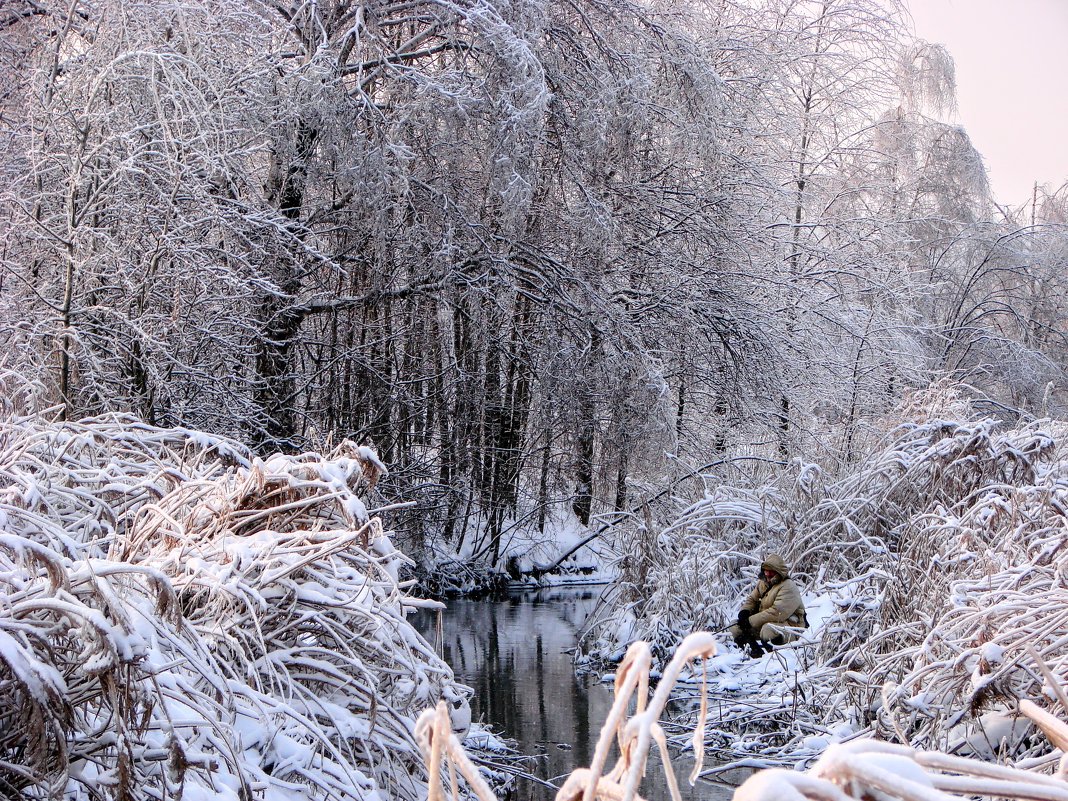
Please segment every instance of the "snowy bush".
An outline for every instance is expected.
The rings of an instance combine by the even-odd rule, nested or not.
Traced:
[[[643,523],[615,531],[623,580],[591,623],[585,646],[592,658],[617,656],[631,637],[650,641],[661,656],[683,635],[699,628],[716,629],[729,625],[764,553],[781,552],[806,592],[812,626],[799,643],[747,672],[736,660],[712,686],[722,700],[720,726],[713,746],[721,750],[725,766],[786,764],[814,759],[827,744],[868,732],[921,749],[944,748],[963,754],[1049,761],[1049,745],[1018,721],[1018,698],[1051,699],[1051,688],[1068,682],[1068,660],[1064,659],[1066,543],[1068,539],[1068,428],[1048,421],[1007,428],[993,420],[972,418],[966,405],[944,392],[913,408],[914,420],[893,429],[882,446],[848,474],[834,480],[814,466],[797,463],[770,482],[755,488],[716,486],[678,511],[667,498],[651,508]],[[1053,680],[1044,678],[1037,665],[1048,664]]]
[[[427,776],[414,738],[414,717],[426,706],[444,698],[461,734],[470,722],[464,689],[454,684],[451,671],[405,620],[406,610],[422,602],[405,596],[395,577],[403,560],[363,501],[384,468],[372,451],[345,442],[327,456],[312,453],[261,460],[234,443],[184,430],[162,430],[119,415],[66,424],[10,415],[0,426],[0,774],[3,797],[90,799],[411,799],[425,797]]]

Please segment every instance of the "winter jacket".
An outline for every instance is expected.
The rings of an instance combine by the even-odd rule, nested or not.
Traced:
[[[779,579],[771,584],[762,578],[744,602],[741,608],[752,613],[749,619],[749,626],[758,633],[764,625],[770,623],[796,627],[807,627],[807,620],[805,610],[798,588],[789,576],[789,568],[778,554],[770,554],[762,564],[760,570],[769,569],[778,575]]]

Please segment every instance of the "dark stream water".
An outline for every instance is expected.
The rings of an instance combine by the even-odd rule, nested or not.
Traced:
[[[496,733],[516,741],[519,751],[533,757],[526,770],[558,786],[573,768],[589,766],[602,724],[612,703],[611,685],[601,683],[598,676],[575,676],[571,656],[582,623],[594,608],[600,588],[570,588],[517,593],[505,600],[453,600],[442,614],[440,637],[435,614],[425,613],[413,621],[430,643],[440,646],[444,659],[452,666],[458,680],[473,688],[472,719],[488,724]],[[732,788],[701,782],[691,788],[686,779],[693,764],[686,756],[674,761],[682,797],[688,801],[729,799]],[[651,754],[647,774],[638,791],[651,801],[671,798],[658,756]],[[520,780],[515,796],[516,801],[551,801],[556,791],[537,782]]]

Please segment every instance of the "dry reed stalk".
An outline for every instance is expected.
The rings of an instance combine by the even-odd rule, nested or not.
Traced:
[[[576,769],[558,790],[555,801],[631,801],[640,800],[637,789],[645,774],[650,746],[655,742],[659,749],[673,801],[681,799],[671,762],[666,739],[659,721],[684,668],[694,659],[708,659],[716,654],[716,644],[712,634],[699,632],[686,637],[675,652],[651,697],[649,693],[651,655],[648,643],[638,642],[632,644],[615,674],[614,701],[601,728],[590,769]],[[440,769],[442,758],[446,756],[450,767],[457,764],[466,778],[473,767],[468,761],[460,744],[448,729],[448,719],[443,706],[439,704],[438,708],[425,710],[419,718],[417,732],[428,769],[433,777]],[[694,740],[697,765],[701,762],[705,732],[694,730]],[[439,782],[432,781],[428,801],[442,801]],[[604,772],[614,742],[620,755],[614,766]],[[477,785],[473,785],[481,801],[491,801]],[[635,711],[628,718],[628,710],[633,700]],[[689,781],[696,781],[696,769]],[[459,799],[454,787],[452,798]]]
[[[447,706],[443,700],[434,708],[425,710],[415,722],[415,735],[429,772],[428,801],[444,801],[443,783],[440,774],[443,761],[447,761],[450,774],[450,788],[453,799],[459,799],[459,790],[454,771],[457,766],[479,801],[497,801],[496,796],[483,779],[478,769],[467,756],[459,740],[453,732]]]
[[[962,797],[1000,799],[1031,799],[1035,801],[1068,801],[1068,787],[1062,779],[937,752],[929,752],[890,743],[867,740],[856,740],[848,743],[831,745],[807,773],[775,769],[759,772],[746,781],[734,794],[735,801],[778,801],[785,799],[832,801],[878,798],[906,801],[956,801]],[[1068,726],[1055,718],[1052,722],[1060,737],[1068,733]]]

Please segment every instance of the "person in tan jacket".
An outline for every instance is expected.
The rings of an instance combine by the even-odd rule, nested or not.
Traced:
[[[761,564],[762,577],[746,599],[738,614],[738,623],[730,628],[735,643],[753,657],[758,657],[771,650],[773,645],[781,645],[796,639],[800,631],[807,626],[807,617],[798,587],[789,576],[789,568],[779,554],[769,554]]]

